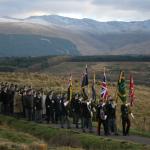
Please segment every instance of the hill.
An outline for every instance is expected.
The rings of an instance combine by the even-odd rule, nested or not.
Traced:
[[[2,51],[0,53],[1,56],[17,56],[21,57],[32,56],[36,56],[55,55],[65,55],[63,54],[72,55],[78,55],[79,53],[75,45],[70,41],[65,39],[52,37],[45,37],[40,35],[36,35],[14,34],[0,34],[0,46]]]
[[[103,68],[106,67],[108,76],[107,79],[112,82],[116,82],[119,73],[121,69],[125,71],[128,77],[130,73],[132,73],[135,79],[136,84],[140,84],[148,85],[150,84],[149,80],[150,56],[131,56],[127,55],[123,56],[112,56],[104,55],[102,56],[71,56],[73,57],[67,56],[54,56],[32,57],[22,57],[20,58],[16,57],[12,57],[0,58],[0,72],[39,72],[46,73],[59,76],[63,76],[65,77],[71,73],[77,78],[81,78],[81,73],[82,73],[84,69],[86,64],[88,65],[89,74],[89,78],[93,78],[93,72],[96,72],[98,80],[99,79],[101,79],[103,75]]]
[[[24,19],[18,19],[6,17],[4,18],[0,18],[0,29],[1,41],[4,43],[0,43],[0,54],[3,56],[33,56],[56,55],[60,55],[64,54],[71,55],[99,55],[104,54],[108,55],[129,54],[150,54],[150,20],[145,21],[125,22],[119,22],[115,21],[109,22],[100,22],[93,20],[85,18],[86,19],[77,19],[51,15],[49,16],[34,16]],[[12,39],[14,40],[12,45]],[[18,39],[19,36],[22,37]],[[12,54],[14,50],[14,55]]]

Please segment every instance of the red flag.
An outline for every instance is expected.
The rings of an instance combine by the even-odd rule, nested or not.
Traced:
[[[133,77],[134,76],[130,75],[130,79],[129,92],[130,105],[131,105],[132,107],[135,102],[135,94],[134,90],[135,92],[135,87]]]

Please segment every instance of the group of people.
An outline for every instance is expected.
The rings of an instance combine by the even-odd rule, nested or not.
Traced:
[[[29,121],[34,121],[38,123],[43,123],[45,122],[55,124],[60,124],[61,128],[65,128],[65,124],[69,128],[73,128],[72,121],[76,128],[81,128],[83,132],[90,131],[88,132],[93,132],[93,126],[92,124],[93,120],[97,121],[97,134],[101,136],[101,125],[103,125],[105,135],[118,135],[116,123],[116,104],[113,98],[109,96],[107,101],[103,101],[101,98],[97,103],[91,99],[83,97],[82,94],[76,93],[72,95],[72,99],[68,101],[67,93],[57,92],[52,90],[47,93],[44,93],[43,89],[38,90],[34,90],[31,86],[27,87],[20,87],[17,85],[6,83],[0,83],[0,113],[4,115],[12,115],[18,118],[25,118]],[[131,113],[129,105],[125,104],[121,104],[121,115],[122,119],[123,135],[125,136],[129,134],[130,124],[130,119],[129,115],[133,113]]]

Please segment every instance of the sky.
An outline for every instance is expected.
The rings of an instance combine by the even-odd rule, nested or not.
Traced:
[[[5,16],[7,16],[19,18],[25,18],[31,16],[52,15],[59,15],[74,18],[88,18],[97,20],[102,21],[129,21],[146,20],[150,19],[150,0],[0,0],[0,17]]]

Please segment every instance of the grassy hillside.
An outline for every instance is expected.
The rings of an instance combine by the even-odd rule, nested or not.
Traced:
[[[0,121],[1,121],[3,125],[10,125],[8,126],[14,129],[18,132],[24,132],[41,139],[47,143],[51,147],[70,147],[84,149],[89,150],[118,150],[122,149],[123,150],[135,150],[133,149],[140,150],[148,150],[150,147],[145,145],[135,144],[135,143],[118,140],[115,140],[107,138],[100,137],[92,135],[75,132],[72,130],[62,129],[58,129],[50,127],[49,127],[46,125],[41,125],[31,122],[29,122],[21,120],[16,120],[15,118],[0,116]],[[70,148],[66,148],[67,149],[67,150]],[[59,148],[58,149],[62,150]],[[70,149],[71,150],[72,150],[71,148]]]
[[[58,40],[60,39],[64,39],[68,41],[71,45],[75,45],[78,51],[80,52],[76,54],[86,55],[115,54],[121,54],[119,55],[126,54],[150,54],[149,50],[150,46],[150,35],[149,30],[137,30],[129,31],[127,26],[127,31],[123,29],[119,32],[115,29],[112,31],[107,33],[109,28],[106,29],[104,24],[104,28],[99,30],[99,29],[100,25],[92,26],[92,30],[85,27],[87,23],[85,23],[81,29],[75,26],[68,26],[63,27],[61,23],[56,25],[53,24],[49,25],[42,25],[34,23],[30,23],[22,21],[23,22],[11,22],[13,23],[5,22],[0,22],[0,34],[4,34],[2,38],[3,42],[2,44],[10,42],[8,45],[5,45],[8,51],[7,53],[1,46],[1,56],[4,52],[5,56],[14,56],[11,50],[17,50],[18,52],[17,54],[22,56],[24,53],[20,53],[24,46],[26,49],[25,51],[29,53],[28,57],[30,53],[30,46],[32,49],[37,48],[36,56],[43,54],[38,50],[43,45],[43,51],[47,51],[48,46],[54,50],[56,46],[55,43],[63,43]],[[48,37],[45,39],[52,37],[56,37],[52,40],[55,42],[51,45],[47,43],[43,44],[44,40],[42,41],[36,38],[30,38],[34,36],[41,37]],[[70,45],[66,50],[66,43],[63,45],[60,44],[61,48],[65,48],[65,54],[69,54],[66,51],[72,49]],[[7,37],[9,35],[12,37],[10,41]],[[56,51],[56,53],[62,54],[62,51]],[[17,43],[23,43],[22,46]],[[27,35],[25,39],[23,35]],[[53,54],[52,52],[46,54]],[[13,41],[13,44],[11,44],[11,41]],[[36,41],[37,45],[34,45]],[[21,37],[19,40],[18,36]],[[115,27],[116,27],[116,25],[112,25]],[[128,26],[133,26],[132,24]],[[70,53],[71,55],[75,53]],[[7,46],[11,45],[11,47]]]
[[[62,56],[47,56],[43,57],[35,57],[9,58],[0,58],[0,72],[43,72],[47,74],[65,77],[69,75],[71,73],[73,74],[74,78],[80,80],[82,74],[84,70],[86,63],[88,66],[89,74],[89,78],[93,78],[93,72],[97,73],[96,74],[96,78],[101,81],[103,74],[103,68],[106,67],[107,80],[112,83],[115,82],[118,78],[119,73],[121,69],[125,71],[126,77],[128,80],[129,78],[129,74],[132,73],[134,77],[135,83],[139,85],[148,85],[150,84],[149,75],[150,66],[149,59],[150,61],[150,56],[80,56],[76,57]]]
[[[3,124],[1,119],[0,124],[0,149],[3,150],[22,150],[26,149],[27,150],[29,149],[34,150],[32,149],[37,148],[37,150],[40,150],[40,145],[45,144],[45,143],[46,142],[42,141],[36,137],[31,135],[31,134],[26,133],[22,132],[18,132],[15,128],[13,128],[10,126],[6,124]]]
[[[19,34],[21,35],[13,34],[0,34],[0,55],[4,57],[7,56],[18,56],[22,57],[31,56],[36,56],[55,55],[62,55],[66,54],[71,55],[78,55],[80,54],[75,44],[74,45],[71,41],[61,38],[53,37],[49,37],[38,35],[33,35]]]

